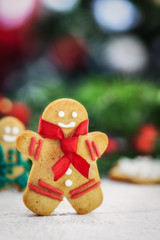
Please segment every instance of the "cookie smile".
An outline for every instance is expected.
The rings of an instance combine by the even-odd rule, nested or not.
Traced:
[[[75,125],[75,122],[71,122],[67,124],[61,123],[59,121],[58,126],[59,126],[63,128],[71,128],[75,127],[76,123]]]
[[[10,136],[5,134],[4,136],[3,134],[3,140],[6,142],[15,142],[17,137],[18,136]]]

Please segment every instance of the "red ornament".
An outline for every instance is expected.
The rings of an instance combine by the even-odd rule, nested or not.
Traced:
[[[142,125],[138,131],[138,132],[134,140],[134,146],[137,151],[142,153],[145,154],[149,154],[153,153],[154,149],[155,149],[155,145],[158,135],[158,129],[152,124],[144,124],[146,125]]]
[[[117,141],[113,138],[109,137],[108,140],[108,146],[105,152],[111,154],[109,153],[113,153],[117,152],[117,151],[119,147],[119,145]]]
[[[31,115],[30,109],[29,108],[26,104],[19,102],[13,102],[12,108],[10,112],[9,113],[10,116],[13,116],[17,118],[22,121],[25,125],[28,125]]]
[[[69,36],[67,36],[56,41],[53,46],[52,51],[51,49],[53,61],[57,64],[57,66],[66,71],[71,71],[79,68],[83,66],[85,62],[86,54],[86,47],[84,43],[81,39],[75,37]]]
[[[139,131],[139,134],[151,139],[155,139],[158,135],[158,130],[155,125],[151,124],[144,124],[146,125],[142,125]]]
[[[12,116],[17,118],[21,121],[26,125],[28,125],[31,116],[31,112],[28,106],[25,104],[21,102],[13,102],[7,98],[0,96],[0,116],[4,117],[5,116]]]

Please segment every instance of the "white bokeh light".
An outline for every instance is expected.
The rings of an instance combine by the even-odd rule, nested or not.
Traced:
[[[75,7],[78,5],[79,1],[80,0],[41,0],[41,1],[44,5],[46,7],[50,9],[55,11],[62,12],[70,11]]]
[[[37,0],[0,0],[0,25],[1,25],[6,28],[13,29],[11,28],[16,28],[20,26],[29,18],[33,11],[34,11]]]
[[[147,50],[143,44],[140,40],[133,36],[121,36],[121,37],[113,39],[110,40],[103,49],[103,61],[106,65],[111,67],[113,69],[117,70],[121,72],[130,73],[136,73],[141,71],[147,66],[148,60],[148,54]]]
[[[139,10],[130,2],[126,0],[94,0],[93,5],[93,13],[96,20],[99,25],[105,30],[118,32],[125,31],[137,26],[139,23],[141,19],[141,15]]]

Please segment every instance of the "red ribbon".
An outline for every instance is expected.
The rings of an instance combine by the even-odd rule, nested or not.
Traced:
[[[54,124],[48,122],[42,119],[42,116],[40,119],[39,125],[38,132],[41,136],[52,139],[58,139],[60,140],[61,148],[64,154],[53,166],[52,169],[54,176],[54,180],[56,181],[64,175],[69,167],[70,164],[73,163],[72,164],[82,175],[88,179],[88,177],[90,165],[86,160],[76,153],[77,149],[78,137],[81,135],[86,135],[88,132],[88,123],[89,123],[88,119],[80,123],[75,132],[73,136],[69,138],[64,138],[64,135],[62,129],[58,126]]]

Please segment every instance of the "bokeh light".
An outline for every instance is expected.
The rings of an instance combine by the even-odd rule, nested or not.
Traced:
[[[111,39],[106,45],[103,50],[103,54],[104,62],[110,66],[112,68],[116,70],[128,73],[134,73],[142,71],[146,66],[148,62],[148,53],[146,48],[142,42],[137,38],[133,36],[122,36],[120,37]]]
[[[61,12],[65,12],[70,11],[78,5],[79,1],[80,0],[41,0],[44,5],[48,8],[55,11]]]
[[[118,32],[125,31],[133,28],[137,26],[140,22],[141,18],[141,14],[137,7],[130,2],[126,0],[95,0],[93,3],[93,13],[96,20],[99,25],[105,30],[113,31]]]
[[[7,0],[0,0],[0,26],[5,27],[3,28],[11,29],[16,28],[24,24],[24,22],[26,22],[32,14],[35,9],[36,3],[37,5],[37,0],[11,0],[13,1]]]

